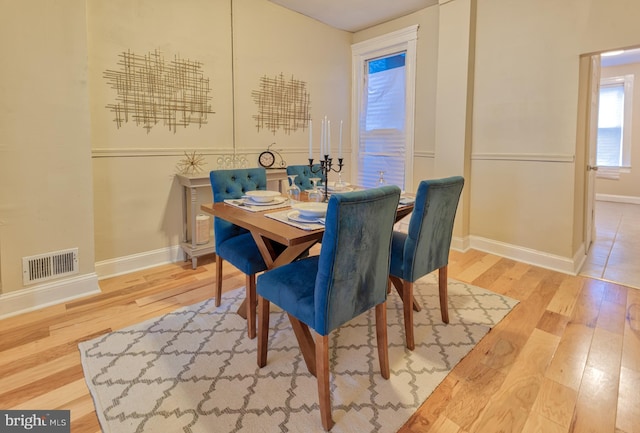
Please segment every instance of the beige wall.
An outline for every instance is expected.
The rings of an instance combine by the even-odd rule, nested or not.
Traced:
[[[181,235],[181,189],[173,177],[176,163],[184,157],[182,150],[196,150],[206,156],[206,171],[216,168],[218,156],[236,153],[247,155],[251,166],[257,166],[257,155],[274,141],[289,164],[308,162],[308,131],[299,131],[288,134],[257,129],[253,118],[257,110],[251,91],[258,90],[261,76],[272,78],[282,73],[286,80],[292,76],[307,83],[311,99],[311,116],[317,119],[326,114],[333,119],[345,119],[345,128],[349,128],[349,33],[336,30],[264,0],[234,0],[232,15],[229,1],[191,0],[180,2],[135,1],[122,0],[113,2],[91,1],[89,9],[90,50],[92,109],[92,140],[94,148],[96,231],[96,258],[99,264],[178,245]],[[201,61],[209,75],[213,94],[213,114],[209,115],[210,123],[200,128],[190,126],[173,133],[161,125],[155,126],[150,132],[132,123],[117,129],[112,120],[112,114],[103,107],[114,97],[102,75],[105,69],[114,69],[117,55],[126,50],[145,53],[158,47],[167,57],[175,55]],[[201,201],[211,201],[209,189],[201,192]]]
[[[7,0],[0,3],[0,38],[4,60],[0,69],[0,120],[0,246],[2,293],[9,293],[22,289],[22,257],[78,247],[80,274],[91,274],[94,270],[93,208],[90,143],[85,4],[85,0],[35,1],[18,2]]]
[[[180,2],[145,0],[117,0],[109,1],[89,0],[87,18],[89,53],[89,78],[91,101],[91,142],[93,157],[96,260],[99,264],[112,260],[178,245],[181,232],[181,190],[174,177],[176,163],[184,157],[184,151],[198,151],[207,157],[206,171],[214,168],[216,153],[233,153],[233,134],[231,46],[231,22],[230,1],[191,0]],[[148,131],[132,119],[117,129],[113,114],[106,106],[115,103],[117,95],[104,76],[106,70],[122,71],[120,55],[124,52],[146,55],[156,50],[160,51],[168,64],[175,56],[201,63],[203,75],[208,78],[212,96],[211,107],[215,113],[206,115],[208,123],[200,127],[194,124],[171,131],[162,121]]]
[[[596,193],[600,194],[625,197],[640,200],[640,63],[633,64],[607,67],[601,69],[601,78],[629,75],[634,75],[634,85],[632,115],[631,156],[631,172],[620,172],[620,178],[616,180],[600,178],[596,178]]]
[[[640,29],[635,18],[640,15],[640,3],[621,0],[578,0],[559,2],[539,2],[504,0],[479,0],[478,5],[473,122],[471,232],[475,236],[559,257],[571,258],[582,245],[574,241],[572,228],[581,222],[581,210],[574,212],[574,205],[582,205],[583,200],[574,200],[574,194],[581,192],[580,177],[574,175],[575,171],[585,169],[575,165],[579,58],[581,54],[637,44],[640,40]]]
[[[106,1],[94,0],[24,1],[3,0],[0,33],[6,60],[3,64],[0,143],[1,160],[0,243],[2,293],[20,291],[22,256],[79,246],[81,275],[93,274],[94,265],[177,246],[180,235],[180,190],[172,176],[184,150],[197,150],[207,155],[207,171],[216,167],[216,156],[238,150],[253,159],[271,142],[283,149],[289,164],[306,162],[307,132],[287,134],[257,131],[251,117],[256,113],[251,96],[260,77],[284,73],[309,83],[312,116],[345,120],[345,129],[350,129],[350,44],[413,24],[419,24],[414,181],[435,175],[436,129],[448,124],[447,118],[436,121],[437,80],[460,74],[455,65],[438,68],[438,57],[456,49],[454,38],[441,39],[441,7],[470,11],[477,3],[477,27],[468,33],[475,38],[472,127],[468,144],[455,143],[456,156],[472,161],[467,186],[470,193],[470,236],[516,259],[521,251],[570,261],[581,245],[575,230],[582,222],[581,180],[583,144],[577,143],[578,65],[580,54],[638,45],[640,38],[636,17],[640,15],[640,3],[623,0],[581,0],[533,2],[506,0],[455,0],[353,35],[330,28],[264,0]],[[201,60],[211,80],[214,112],[202,128],[185,128],[174,133],[159,125],[148,132],[130,123],[116,130],[106,105],[112,96],[102,73],[124,49],[144,53],[158,48],[166,55]],[[448,161],[446,146],[437,150]],[[465,14],[449,16],[458,22]],[[345,154],[350,150],[347,133]]]
[[[7,0],[3,8],[1,32],[4,52],[13,61],[3,64],[2,130],[0,134],[0,151],[2,155],[2,200],[0,206],[0,247],[2,294],[26,289],[22,284],[21,257],[78,246],[81,274],[90,275],[106,263],[125,262],[158,252],[168,260],[176,260],[181,233],[181,190],[174,177],[177,163],[184,158],[184,151],[196,150],[206,156],[205,171],[216,168],[217,157],[235,152],[246,154],[252,166],[257,166],[257,155],[274,141],[289,164],[307,162],[308,130],[287,134],[256,129],[253,117],[257,110],[251,92],[258,89],[259,78],[284,74],[306,82],[311,96],[311,115],[315,120],[325,115],[344,122],[345,131],[349,130],[351,34],[332,28],[263,0],[186,0],[181,2],[149,0],[124,1],[77,0],[16,2]],[[158,49],[169,61],[175,56],[201,62],[212,89],[212,113],[201,129],[193,125],[173,132],[160,123],[148,131],[131,121],[116,129],[113,113],[104,106],[115,102],[115,94],[103,74],[107,69],[118,70],[119,55],[126,50],[142,55]],[[346,132],[343,139],[347,155],[351,147]],[[205,192],[202,201],[210,201],[210,192]]]
[[[331,28],[326,25],[266,1],[236,0],[234,4],[234,51],[235,117],[235,139],[237,151],[251,155],[251,160],[255,161],[259,153],[273,143],[275,149],[283,149],[287,164],[308,164],[308,130],[299,130],[288,134],[281,130],[274,133],[264,129],[258,131],[253,117],[258,110],[250,92],[258,90],[261,77],[274,78],[283,73],[285,80],[292,78],[306,82],[310,98],[310,112],[314,125],[315,146],[319,152],[320,120],[326,115],[336,125],[338,121],[343,120],[343,143],[345,157],[351,152],[348,138],[351,88],[350,78],[351,59],[350,55],[351,34]],[[338,132],[334,127],[333,134],[334,141]]]

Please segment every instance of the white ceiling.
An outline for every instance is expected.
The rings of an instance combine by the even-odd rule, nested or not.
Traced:
[[[274,3],[317,20],[337,29],[354,32],[412,13],[424,8],[438,4],[438,0],[269,0]]]

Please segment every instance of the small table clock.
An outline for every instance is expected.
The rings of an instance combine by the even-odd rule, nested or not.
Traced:
[[[286,167],[286,163],[279,152],[276,150],[270,148],[276,143],[271,143],[266,150],[260,153],[258,158],[258,162],[261,167],[268,168],[272,168],[276,162],[276,155],[279,159],[278,168],[282,168]]]
[[[275,157],[274,153],[269,150],[268,150],[261,152],[258,159],[258,163],[264,168],[268,168],[272,167],[275,162]]]

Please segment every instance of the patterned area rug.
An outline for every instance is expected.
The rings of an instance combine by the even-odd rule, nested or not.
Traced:
[[[256,361],[257,341],[246,338],[246,323],[235,313],[244,296],[244,288],[223,295],[222,305],[216,308],[213,300],[208,300],[143,323],[79,344],[85,375],[102,428],[105,433],[145,432],[307,432],[322,431],[315,378],[308,373],[287,316],[272,305],[267,366],[259,370]],[[332,333],[330,351],[331,389],[334,425],[332,432],[396,432],[458,362],[516,305],[517,301],[461,282],[449,280],[450,325],[443,324],[440,317],[436,274],[430,274],[415,284],[416,297],[423,307],[422,312],[414,314],[416,349],[412,352],[405,349],[402,304],[394,290],[388,299],[388,328],[391,377],[387,382],[380,375],[376,346],[374,313],[365,314]]]

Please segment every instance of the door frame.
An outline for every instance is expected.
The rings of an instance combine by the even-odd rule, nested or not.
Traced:
[[[587,103],[588,108],[586,130],[586,144],[585,191],[586,195],[585,216],[585,231],[584,235],[585,243],[585,255],[587,255],[595,237],[595,182],[597,167],[597,139],[600,81],[601,60],[599,54],[590,55],[588,77],[589,77]]]
[[[362,104],[365,79],[365,65],[368,60],[385,56],[404,51],[406,53],[405,60],[405,135],[406,139],[405,148],[405,181],[404,190],[413,191],[413,165],[414,143],[415,97],[416,59],[417,34],[418,25],[414,25],[394,32],[357,43],[352,45],[352,86],[351,141],[352,145],[351,158],[353,168],[352,177],[359,173],[358,158],[360,143],[360,128],[363,109]]]

